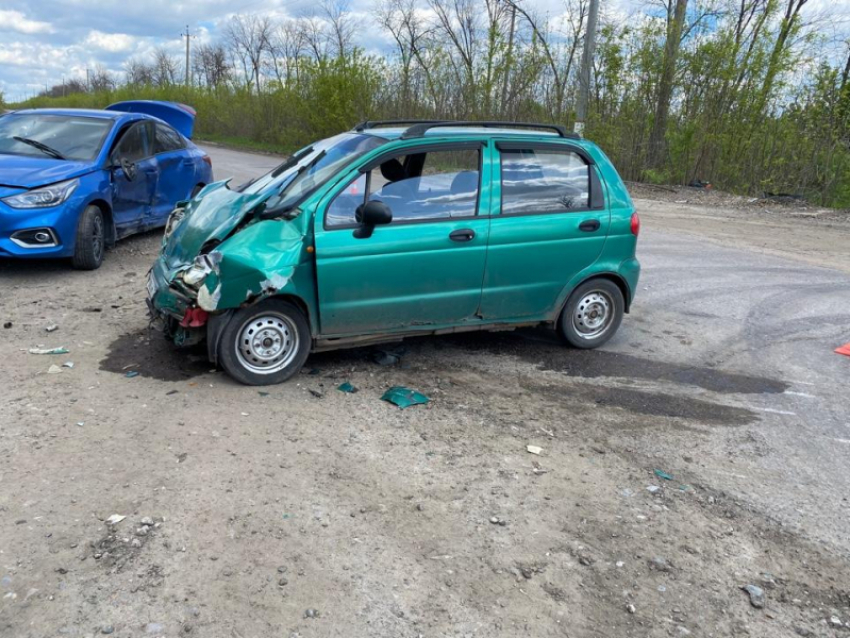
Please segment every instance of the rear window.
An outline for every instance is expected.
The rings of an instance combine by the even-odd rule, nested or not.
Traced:
[[[182,149],[185,147],[182,136],[169,126],[158,123],[154,123],[155,129],[154,154],[172,151]]]
[[[502,197],[502,214],[524,214],[566,212],[589,209],[590,205],[590,176],[589,167],[579,155],[568,150],[532,149],[512,150],[502,149],[501,155]]]
[[[17,137],[33,141],[48,147],[67,159],[88,161],[96,158],[106,137],[113,125],[113,120],[93,117],[25,113],[23,114],[8,114],[0,119],[0,153],[32,156],[51,157],[50,153],[25,142],[13,138]]]

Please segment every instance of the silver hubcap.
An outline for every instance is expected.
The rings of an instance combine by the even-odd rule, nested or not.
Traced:
[[[299,336],[294,323],[287,317],[281,314],[269,313],[245,322],[239,331],[237,352],[241,365],[257,374],[272,374],[288,366],[295,357],[299,347]]]
[[[591,291],[582,298],[574,309],[573,324],[579,337],[586,339],[594,339],[605,333],[611,325],[614,313],[614,305],[612,300],[604,291]]]

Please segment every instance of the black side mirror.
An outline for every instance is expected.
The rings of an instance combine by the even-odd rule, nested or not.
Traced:
[[[128,179],[128,180],[132,181],[136,178],[137,172],[136,165],[132,162],[126,158],[121,158],[119,162],[121,167]]]
[[[357,207],[355,214],[356,221],[360,223],[360,227],[355,230],[353,234],[355,238],[361,239],[371,237],[375,226],[390,224],[392,221],[392,212],[389,206],[379,201],[369,201]]]

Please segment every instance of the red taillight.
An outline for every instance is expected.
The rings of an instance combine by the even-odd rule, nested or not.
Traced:
[[[206,163],[211,167],[212,167],[212,163],[211,158],[209,155],[204,155],[202,158],[202,160]]]
[[[634,236],[638,236],[640,232],[640,219],[638,213],[634,212],[631,217],[631,232]]]

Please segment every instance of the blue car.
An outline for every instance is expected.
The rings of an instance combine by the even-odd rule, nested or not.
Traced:
[[[17,111],[0,116],[0,257],[70,258],[75,269],[97,269],[103,261],[105,249],[125,236],[163,226],[177,201],[188,200],[214,179],[210,158],[190,141],[196,113],[191,107],[175,103],[151,101],[130,101],[111,105],[104,110],[60,109],[37,109]]]

